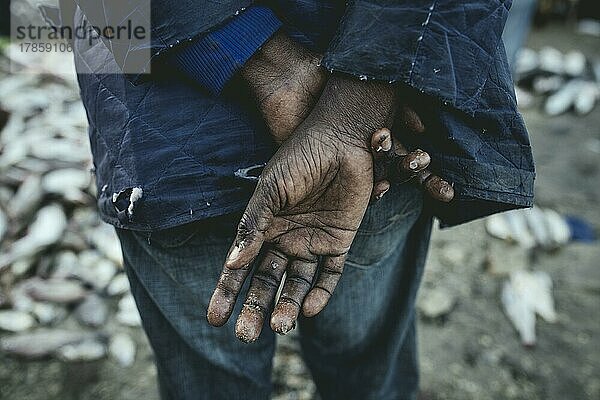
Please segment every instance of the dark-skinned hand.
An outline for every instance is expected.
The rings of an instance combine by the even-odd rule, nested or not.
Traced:
[[[319,253],[308,246],[310,255],[297,249],[285,253],[277,249],[277,241],[285,252],[286,241],[279,238],[263,248],[262,260],[253,280],[251,289],[236,327],[236,333],[244,342],[257,339],[264,320],[271,307],[284,272],[288,274],[280,300],[271,319],[271,326],[277,333],[287,333],[294,325],[304,302],[304,315],[314,315],[324,307],[339,277],[351,239],[343,254]],[[314,99],[321,91],[320,87],[324,82],[322,72],[316,61],[317,57],[304,55],[298,63],[304,65],[296,75],[289,73],[275,74],[274,63],[255,63],[253,71],[262,71],[263,79],[246,71],[247,77],[254,76],[254,94],[277,143],[283,143],[313,107]],[[418,150],[409,153],[398,141],[394,141],[390,132],[384,128],[376,131],[370,139],[370,146],[375,162],[375,177],[377,182],[372,189],[372,198],[379,199],[389,188],[390,182],[405,181],[416,177],[434,199],[449,201],[453,195],[451,186],[428,171],[429,157],[425,152]],[[217,326],[224,324],[230,315],[239,291],[250,270],[249,263],[237,270],[226,264],[212,299],[208,318],[210,323]],[[406,133],[423,133],[424,127],[416,113],[407,105],[399,109],[399,116]],[[324,263],[315,287],[311,292],[313,300],[309,296],[304,300],[317,274],[317,263],[321,259]],[[351,230],[352,239],[364,213],[364,209]],[[294,234],[286,234],[287,244],[295,242]],[[284,59],[288,62],[294,59],[289,53]],[[331,204],[339,204],[341,209],[346,207],[339,200]],[[289,253],[293,255],[294,259],[289,259]],[[296,233],[298,239],[303,235]],[[262,85],[255,82],[267,82]],[[330,226],[334,230],[340,227]],[[264,75],[271,77],[265,80]],[[242,219],[241,228],[245,225]]]
[[[276,33],[245,65],[241,72],[241,76],[247,84],[275,142],[281,144],[286,140],[309,114],[318,99],[327,80],[327,73],[320,65],[321,56],[310,51],[281,33]],[[453,189],[448,183],[427,169],[430,159],[427,153],[419,149],[408,152],[398,140],[393,140],[390,131],[384,129],[376,131],[372,139],[372,148],[375,161],[375,182],[371,199],[378,200],[388,191],[391,183],[402,182],[414,178],[434,200],[446,202],[453,198]],[[398,118],[405,134],[423,134],[425,130],[424,124],[414,110],[409,105],[405,104],[398,109]]]
[[[242,217],[235,240],[230,250],[222,273],[208,308],[208,322],[216,326],[223,325],[229,318],[243,283],[250,271],[253,261],[260,255],[245,302],[236,324],[236,334],[242,341],[251,342],[258,338],[265,319],[270,311],[283,275],[287,270],[287,278],[282,290],[282,294],[271,318],[271,326],[276,332],[285,333],[293,327],[301,309],[305,316],[314,316],[325,307],[340,277],[346,257],[370,199],[373,185],[373,158],[371,154],[371,135],[377,128],[391,124],[395,107],[395,92],[391,86],[383,83],[369,83],[335,75],[328,82],[321,97],[308,117],[282,145],[264,169],[255,191]]]

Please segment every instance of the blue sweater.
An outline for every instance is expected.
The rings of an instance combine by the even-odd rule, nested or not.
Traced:
[[[190,45],[184,45],[174,50],[172,55],[177,66],[190,77],[206,88],[215,95],[219,94],[225,85],[231,78],[245,63],[282,25],[280,21],[270,9],[262,6],[253,6],[243,11],[229,22],[195,41]]]

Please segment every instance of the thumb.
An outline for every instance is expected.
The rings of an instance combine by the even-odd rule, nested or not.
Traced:
[[[252,263],[259,253],[265,238],[265,232],[270,225],[273,217],[272,208],[268,201],[268,196],[263,195],[261,185],[259,184],[248,205],[238,225],[236,237],[228,253],[225,263],[225,267],[232,269],[237,269],[242,268]]]

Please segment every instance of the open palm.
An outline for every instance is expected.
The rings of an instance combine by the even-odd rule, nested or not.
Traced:
[[[266,167],[238,227],[238,232],[209,308],[209,322],[214,325],[223,325],[230,315],[243,282],[250,271],[250,265],[260,253],[260,260],[236,327],[237,336],[244,341],[253,341],[258,337],[264,320],[270,310],[284,272],[288,272],[285,283],[270,323],[275,330],[283,334],[292,328],[302,307],[306,316],[315,315],[325,306],[340,277],[346,256],[369,203],[373,183],[372,156],[366,148],[341,140],[321,123],[312,123],[310,117],[280,149]],[[313,285],[319,264],[321,268]]]

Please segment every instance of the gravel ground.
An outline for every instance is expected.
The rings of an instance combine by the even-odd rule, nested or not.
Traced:
[[[570,244],[557,251],[527,254],[517,247],[505,244],[488,236],[481,220],[447,231],[435,231],[420,301],[434,292],[451,303],[451,311],[442,318],[430,319],[420,316],[419,343],[421,359],[423,399],[600,399],[600,245]],[[543,115],[535,108],[523,112],[531,133],[538,171],[536,204],[564,213],[578,215],[600,229],[600,215],[597,202],[600,197],[600,130],[600,113],[598,109],[583,118],[569,114],[552,118]],[[23,362],[0,355],[0,399],[157,399],[154,366],[146,339],[141,330],[129,328],[139,346],[136,361],[132,368],[124,369],[109,359],[91,363],[66,364],[58,361]],[[500,307],[500,288],[510,267],[523,261],[533,269],[546,271],[553,280],[558,319],[554,325],[537,320],[538,343],[534,348],[524,348],[511,324]],[[275,399],[317,399],[314,386],[298,353],[298,342],[291,336],[280,339],[274,369]],[[563,51],[578,48],[589,56],[598,56],[599,39],[577,36],[564,27],[549,27],[533,33],[529,43],[533,49],[549,43]]]

